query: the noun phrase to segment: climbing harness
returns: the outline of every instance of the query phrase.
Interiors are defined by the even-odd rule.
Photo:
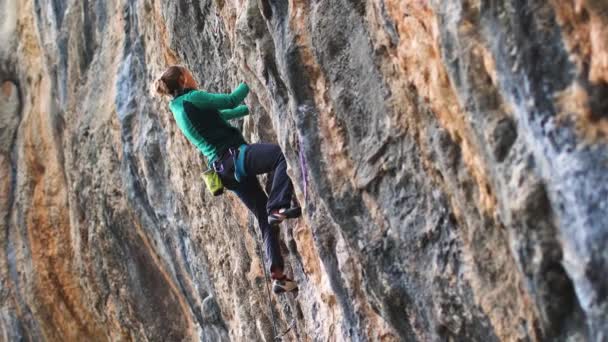
[[[248,145],[244,144],[235,149],[231,149],[231,153],[234,159],[234,164],[235,168],[234,175],[237,182],[241,182],[247,175],[245,168],[245,156]]]
[[[202,175],[207,188],[212,194],[214,196],[218,196],[224,193],[224,186],[219,174],[224,171],[224,167],[222,163],[216,161],[211,165],[209,169],[203,172]],[[237,182],[239,182],[247,176],[245,169],[245,153],[249,145],[244,144],[236,148],[230,148],[228,151],[232,157],[234,162],[234,176]]]

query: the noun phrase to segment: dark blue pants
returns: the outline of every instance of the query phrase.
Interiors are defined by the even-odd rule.
[[[271,275],[275,272],[282,272],[284,265],[279,243],[279,234],[278,227],[271,227],[268,223],[268,213],[273,210],[290,207],[293,193],[293,186],[286,172],[287,166],[284,156],[279,146],[274,144],[259,144],[250,144],[246,150],[245,161],[245,169],[247,176],[238,183],[234,177],[234,161],[232,156],[228,153],[221,158],[221,163],[223,167],[219,173],[225,187],[233,191],[256,217],[263,237],[266,254],[270,262]],[[267,187],[269,194],[268,197],[258,182],[256,175],[270,173]]]

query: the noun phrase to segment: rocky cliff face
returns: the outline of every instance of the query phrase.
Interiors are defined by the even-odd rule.
[[[273,334],[300,341],[475,341],[608,340],[608,334],[608,72],[608,6],[602,0],[498,1],[460,0],[336,0],[329,1],[237,0],[164,1],[152,0],[1,0],[0,47],[0,306],[0,335],[4,341],[108,341],[273,340]],[[289,271],[300,284],[299,294],[273,297],[270,315],[256,223],[232,194],[213,199],[200,182],[205,161],[177,130],[165,102],[150,95],[150,83],[168,64],[187,64],[207,91],[226,92],[243,80],[253,89],[246,101],[253,113],[237,123],[249,141],[279,142],[285,152],[304,217],[281,227]]]

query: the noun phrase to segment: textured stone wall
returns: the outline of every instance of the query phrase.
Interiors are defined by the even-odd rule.
[[[254,219],[232,193],[215,199],[202,186],[203,158],[179,132],[164,100],[152,97],[149,85],[170,63],[190,66],[205,91],[228,92],[242,80],[250,84],[250,116],[234,122],[249,141],[277,142],[284,150],[304,217],[283,225],[281,234],[288,270],[301,286],[298,295],[273,296],[271,304],[277,332],[286,340],[311,341],[603,341],[608,339],[608,86],[608,7],[603,0],[498,1],[482,0],[342,0],[320,1],[270,0],[0,0],[0,283],[0,339],[7,341],[111,341],[272,340],[274,335],[261,258],[260,239]]]

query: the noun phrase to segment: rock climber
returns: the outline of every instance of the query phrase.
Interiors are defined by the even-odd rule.
[[[243,117],[249,113],[248,107],[242,103],[249,91],[248,86],[243,82],[230,94],[217,94],[198,90],[198,85],[189,69],[182,66],[170,66],[154,84],[157,94],[172,96],[169,107],[179,128],[189,141],[195,145],[207,159],[210,168],[216,171],[225,188],[233,191],[255,216],[263,237],[266,253],[270,263],[270,269],[274,293],[290,292],[297,289],[297,284],[283,273],[284,265],[279,243],[279,224],[284,220],[301,216],[301,208],[292,205],[293,185],[286,172],[287,164],[279,145],[263,143],[247,144],[240,131],[226,122],[228,120]],[[269,183],[270,187],[268,197],[261,187],[255,175],[270,173]]]

